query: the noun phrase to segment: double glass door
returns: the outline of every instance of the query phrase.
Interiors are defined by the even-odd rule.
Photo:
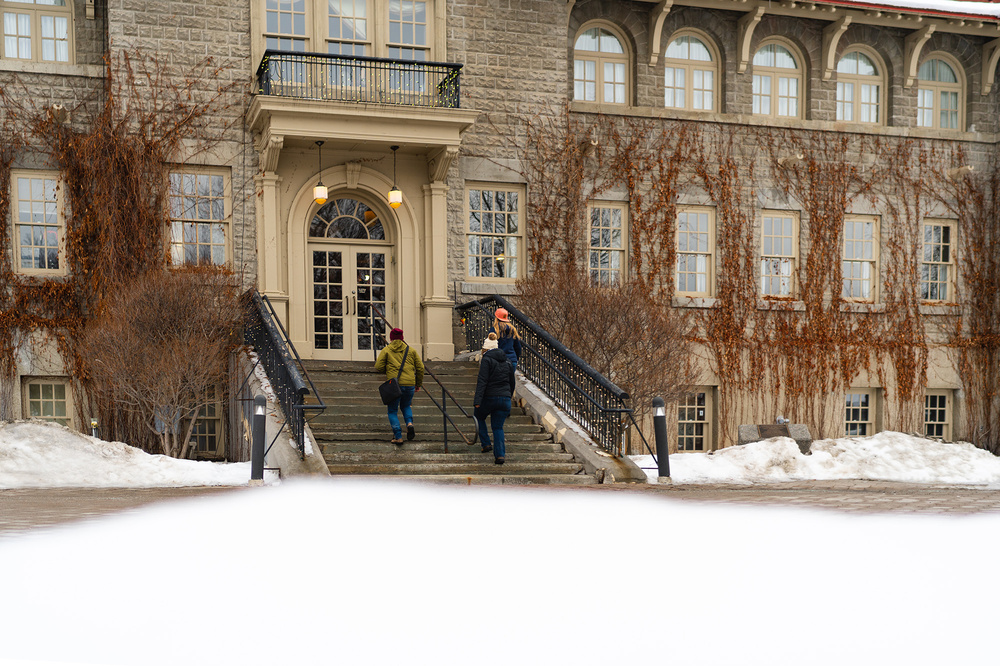
[[[380,349],[388,337],[385,324],[380,315],[391,317],[385,306],[388,302],[387,267],[389,248],[376,246],[357,246],[312,243],[309,248],[312,261],[312,322],[315,357],[336,360],[373,360],[374,350]]]

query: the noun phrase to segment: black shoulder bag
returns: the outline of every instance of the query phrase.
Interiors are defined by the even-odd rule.
[[[408,344],[397,374],[397,378],[392,378],[386,381],[379,386],[379,391],[383,404],[387,405],[400,398],[402,394],[398,380],[405,365],[409,350]]]

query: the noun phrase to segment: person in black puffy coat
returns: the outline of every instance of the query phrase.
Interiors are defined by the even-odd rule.
[[[498,348],[495,334],[491,332],[484,343],[482,360],[480,365],[474,401],[474,414],[478,422],[479,435],[484,453],[493,451],[496,464],[503,464],[505,460],[505,437],[503,429],[504,422],[511,412],[511,401],[515,386],[514,368],[504,351]],[[485,419],[490,416],[490,428],[494,434],[492,446]]]

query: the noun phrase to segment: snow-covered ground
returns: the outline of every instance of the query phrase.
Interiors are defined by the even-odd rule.
[[[704,504],[616,493],[444,487],[385,482],[293,480],[280,485],[163,504],[76,525],[1,537],[0,664],[214,665],[345,664],[386,665],[598,665],[626,663],[739,666],[992,664],[997,654],[990,619],[1000,588],[990,562],[1000,543],[1000,517],[877,516],[766,507]]]
[[[151,455],[123,443],[102,441],[57,424],[34,421],[0,422],[0,488],[51,487],[117,487],[126,488],[143,487],[247,485],[250,477],[250,463],[216,463],[204,461],[181,460],[161,455]]]
[[[418,665],[604,664],[635,661],[717,666],[990,663],[997,657],[989,618],[1000,589],[989,563],[1000,545],[1000,516],[863,515],[777,507],[704,504],[620,493],[426,486],[399,482],[293,479],[280,485],[166,503],[85,522],[0,536],[0,666],[95,664],[125,666],[325,664]],[[814,455],[800,460],[790,440],[765,442],[707,456],[672,456],[675,478],[718,480],[791,478],[844,478],[834,472],[993,484],[988,461],[975,450],[887,433],[873,438],[816,442]],[[247,466],[164,460],[47,425],[17,423],[0,426],[0,487],[51,485],[246,484]],[[948,469],[946,477],[926,470]]]
[[[982,485],[1000,488],[1000,458],[968,443],[945,443],[896,432],[883,432],[873,436],[813,441],[810,455],[803,455],[794,441],[788,438],[775,438],[708,453],[687,452],[671,455],[669,459],[671,478],[674,483],[721,483],[750,484],[813,480],[861,479],[936,484]],[[632,456],[652,480],[658,476],[651,456]]]

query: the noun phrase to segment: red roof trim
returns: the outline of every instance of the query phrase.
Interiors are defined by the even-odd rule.
[[[976,20],[985,20],[1000,21],[1000,17],[995,14],[974,14],[954,12],[948,12],[934,9],[862,2],[858,2],[851,0],[841,0],[829,1],[819,0],[818,4],[831,5],[843,5],[876,10],[888,13],[913,13],[962,18],[972,18]],[[984,5],[997,5],[993,2],[983,2]]]

